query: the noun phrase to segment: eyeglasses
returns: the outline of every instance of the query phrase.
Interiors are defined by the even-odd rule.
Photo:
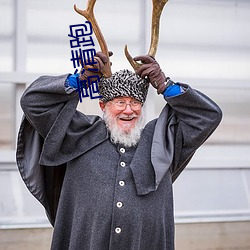
[[[141,106],[142,108],[142,103],[138,101],[134,100],[136,101],[132,101],[128,103],[124,102],[126,101],[119,100],[117,101],[108,101],[113,104],[117,110],[125,110],[128,104],[129,106],[130,104],[130,108],[135,111],[140,110]]]

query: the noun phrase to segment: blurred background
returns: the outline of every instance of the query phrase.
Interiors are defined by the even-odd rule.
[[[190,164],[174,184],[176,233],[176,250],[211,249],[250,249],[250,27],[250,0],[169,0],[162,14],[159,45],[156,57],[164,72],[175,81],[187,83],[205,93],[217,102],[222,109],[224,114],[222,122],[217,130],[197,152]],[[19,103],[20,97],[26,87],[40,75],[57,75],[75,72],[71,60],[71,51],[68,34],[70,33],[69,25],[82,24],[86,20],[72,9],[75,3],[80,8],[86,8],[86,0],[0,0],[0,158],[0,249],[49,249],[52,230],[42,207],[28,191],[20,177],[15,160],[16,139],[22,115]],[[132,70],[124,55],[123,47],[126,43],[132,56],[146,54],[149,49],[151,17],[151,0],[97,0],[95,13],[109,48],[114,54],[111,58],[113,72],[125,68]],[[145,110],[147,121],[157,117],[164,105],[163,98],[150,88]],[[78,108],[85,113],[101,115],[98,105],[98,101],[85,98]],[[95,50],[99,50],[98,42],[95,42]]]

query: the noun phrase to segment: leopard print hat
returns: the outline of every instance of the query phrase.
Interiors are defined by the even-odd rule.
[[[145,102],[148,90],[149,84],[147,81],[141,78],[131,71],[130,71],[126,69],[114,73],[110,78],[102,78],[99,83],[99,92],[102,97],[103,98],[99,99],[105,102],[109,101],[117,97],[127,96],[132,97],[143,103]]]

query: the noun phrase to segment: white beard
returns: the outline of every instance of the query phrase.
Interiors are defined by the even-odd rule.
[[[122,131],[117,124],[116,116],[114,119],[107,110],[104,112],[103,118],[106,124],[107,129],[110,133],[110,138],[113,143],[116,143],[121,144],[126,147],[130,147],[135,146],[138,144],[141,134],[142,130],[144,126],[144,121],[142,113],[139,117],[139,118],[135,124],[135,127],[133,128],[128,132]]]

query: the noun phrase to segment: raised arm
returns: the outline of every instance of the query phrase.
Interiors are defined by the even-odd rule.
[[[78,103],[78,98],[79,94],[75,91],[77,88],[76,77],[80,83],[86,81],[88,86],[91,82],[92,77],[95,76],[102,77],[108,57],[101,52],[97,52],[94,58],[95,63],[92,67],[96,70],[88,69],[82,69],[80,74],[73,75],[69,74],[60,76],[43,76],[34,81],[25,91],[21,99],[21,106],[24,112],[25,116],[33,127],[45,138],[58,116],[65,117],[63,122],[70,121]],[[109,52],[109,56],[112,56],[112,52]]]
[[[70,102],[70,105],[76,106],[78,102],[78,97],[77,92],[73,92],[70,94],[66,94],[65,89],[65,83],[68,75],[64,75],[60,76],[41,76],[30,85],[25,91],[21,99],[20,103],[23,110],[25,116],[29,122],[39,133],[43,138],[45,138],[56,119],[59,113],[66,107],[66,103]]]
[[[175,130],[175,143],[173,164],[172,171],[174,181],[186,166],[191,158],[195,152],[208,138],[214,131],[217,127],[221,121],[222,117],[222,112],[218,105],[208,97],[199,91],[193,89],[189,86],[185,84],[179,84],[185,91],[178,95],[170,97],[164,97],[173,110],[177,122]]]
[[[173,180],[175,180],[180,173],[185,167],[198,147],[200,147],[216,128],[219,124],[222,118],[222,112],[218,105],[208,97],[199,91],[192,89],[189,85],[173,82],[170,78],[165,76],[158,63],[153,57],[147,56],[142,56],[134,57],[135,61],[141,61],[142,65],[136,71],[137,74],[143,78],[146,78],[157,91],[157,93],[162,95],[170,106],[176,120],[174,127],[174,134],[172,139],[174,144],[174,151],[172,165]],[[166,140],[171,140],[171,138],[166,138]]]

